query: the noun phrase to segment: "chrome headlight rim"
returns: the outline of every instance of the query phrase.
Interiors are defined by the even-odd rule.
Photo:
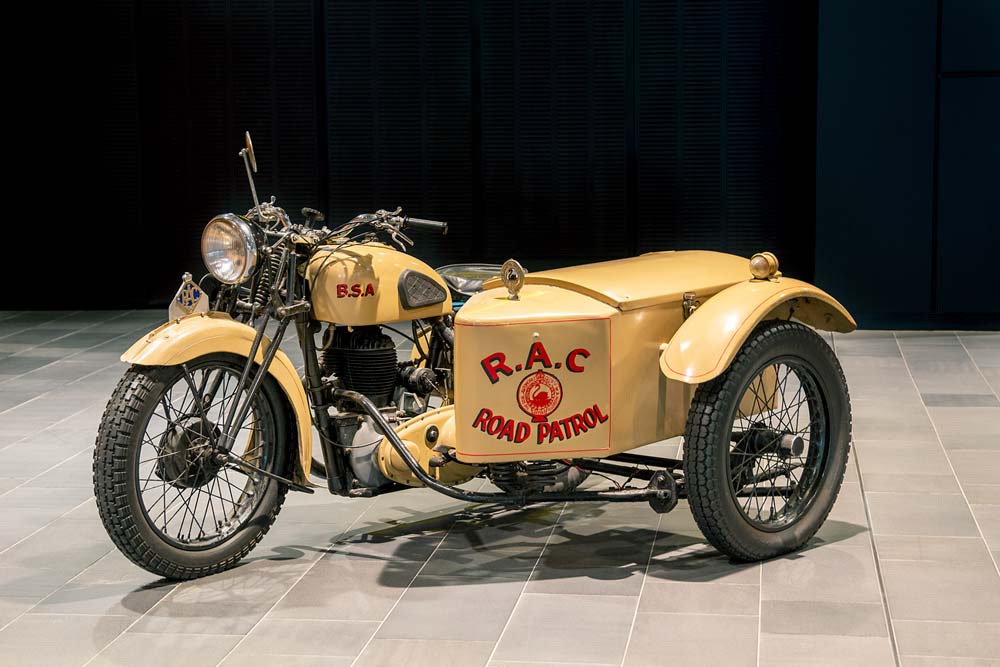
[[[258,263],[258,246],[256,236],[250,223],[244,219],[232,213],[225,213],[214,216],[206,225],[203,231],[201,242],[202,259],[211,275],[217,280],[226,285],[237,285],[246,282],[253,274]],[[237,255],[222,256],[238,267],[235,272],[221,273],[219,263],[209,256],[214,253],[218,253],[221,249],[206,247],[209,242],[209,234],[213,226],[223,225],[229,228],[230,233],[242,242],[241,254]]]

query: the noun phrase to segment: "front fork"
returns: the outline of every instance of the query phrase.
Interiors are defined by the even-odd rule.
[[[330,406],[327,401],[329,394],[324,386],[314,339],[319,324],[309,319],[307,312],[296,316],[295,324],[305,364],[305,386],[313,414],[313,421],[319,434],[326,470],[327,485],[330,492],[339,495],[347,495],[351,487],[351,477],[346,452],[334,444],[329,411]]]

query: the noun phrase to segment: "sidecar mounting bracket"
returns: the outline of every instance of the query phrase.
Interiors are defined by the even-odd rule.
[[[449,497],[475,503],[492,503],[519,506],[542,502],[572,502],[585,501],[630,502],[656,501],[665,507],[676,505],[677,495],[676,485],[672,486],[655,481],[643,488],[626,487],[617,489],[558,492],[537,492],[516,494],[468,491],[442,483],[429,475],[421,466],[377,408],[368,398],[358,392],[334,388],[334,397],[354,403],[370,416],[394,449],[414,475],[426,486]]]

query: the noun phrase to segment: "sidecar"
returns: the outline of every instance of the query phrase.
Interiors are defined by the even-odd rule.
[[[384,475],[401,484],[448,489],[485,469],[493,483],[526,503],[542,500],[648,500],[656,511],[667,511],[686,497],[702,530],[714,545],[734,557],[755,561],[797,548],[815,533],[832,507],[844,475],[850,438],[850,406],[846,382],[832,349],[815,330],[851,332],[856,322],[836,299],[810,284],[781,276],[775,256],[762,252],[751,259],[705,250],[648,253],[634,258],[526,274],[510,263],[455,315],[455,402],[402,425],[383,444],[378,457]],[[618,475],[628,480],[606,491],[591,491],[557,475],[566,470]],[[628,451],[677,436],[684,436],[683,458],[675,460]],[[646,487],[630,487],[637,480],[648,480]]]

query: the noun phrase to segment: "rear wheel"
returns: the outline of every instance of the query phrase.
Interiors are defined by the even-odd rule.
[[[846,468],[851,428],[850,404],[846,382],[834,353],[818,334],[802,324],[782,321],[767,321],[754,330],[724,374],[698,387],[689,412],[684,445],[685,478],[691,510],[704,535],[716,548],[739,560],[761,560],[798,549],[814,535],[829,513],[837,497]]]
[[[190,579],[232,568],[258,543],[275,519],[288,487],[245,467],[225,461],[217,447],[225,419],[237,399],[236,388],[246,360],[234,355],[211,353],[181,366],[129,368],[108,403],[99,431],[93,461],[95,493],[102,521],[116,546],[135,563],[157,575],[175,579]],[[283,398],[274,380],[267,379],[254,399],[229,453],[254,466],[283,476],[288,474],[288,425]]]

